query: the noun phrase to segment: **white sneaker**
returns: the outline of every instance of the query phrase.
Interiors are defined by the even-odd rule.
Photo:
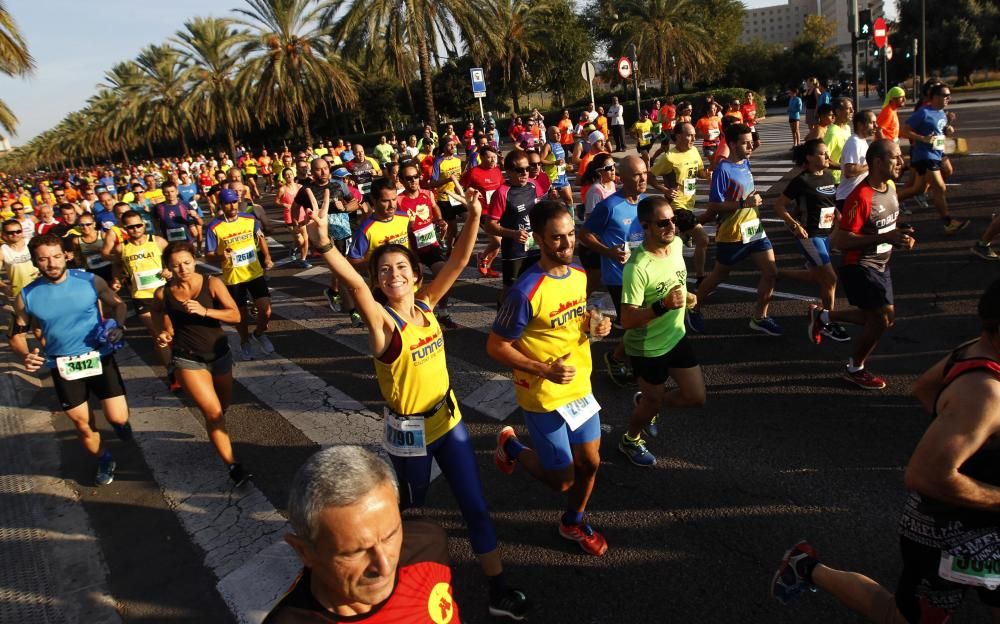
[[[259,336],[252,334],[251,335],[254,341],[256,341],[260,348],[263,353],[269,355],[274,353],[275,349],[272,343],[269,339],[266,334],[262,334]]]
[[[241,349],[242,359],[245,361],[249,361],[253,359],[252,344],[248,341],[241,343]]]

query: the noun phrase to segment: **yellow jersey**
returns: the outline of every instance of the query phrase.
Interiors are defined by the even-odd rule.
[[[435,316],[425,301],[417,300],[415,304],[425,321],[426,327],[403,321],[396,312],[386,305],[385,309],[395,321],[396,329],[387,351],[383,355],[374,358],[375,372],[381,392],[390,410],[401,415],[417,415],[431,410],[451,390],[444,349],[443,333]],[[425,417],[425,440],[427,445],[449,432],[462,418],[453,396],[454,410],[449,407],[447,400],[434,414]]]
[[[131,295],[133,299],[152,299],[156,289],[166,283],[160,275],[163,269],[161,251],[154,236],[148,234],[146,240],[138,245],[130,242],[127,238],[122,242],[121,259],[123,268],[128,276],[131,283]]]
[[[664,153],[654,164],[651,171],[657,176],[673,175],[680,195],[675,199],[671,199],[672,207],[690,210],[694,209],[696,193],[696,184],[698,177],[705,169],[701,154],[696,148],[692,147],[684,152],[677,151],[675,147],[671,147],[668,152]]]
[[[357,259],[362,258],[366,261],[370,258],[372,251],[381,245],[390,244],[398,244],[412,249],[409,243],[410,223],[409,214],[398,210],[389,221],[382,221],[370,216],[361,223],[354,237],[352,245],[347,254],[349,258]]]
[[[224,217],[217,218],[208,226],[205,241],[206,252],[218,253],[224,257],[222,268],[222,281],[227,285],[234,285],[248,282],[264,275],[264,270],[259,259],[257,240],[261,233],[259,222],[252,216],[238,213],[234,221],[229,221]],[[231,253],[225,254],[227,250]]]

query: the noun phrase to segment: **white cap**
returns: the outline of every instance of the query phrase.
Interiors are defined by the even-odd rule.
[[[602,132],[595,130],[588,135],[587,140],[589,144],[593,144],[599,141],[603,141],[607,139]]]

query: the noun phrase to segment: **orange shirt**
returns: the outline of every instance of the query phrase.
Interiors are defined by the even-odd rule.
[[[897,112],[891,105],[887,105],[882,109],[877,118],[876,124],[881,130],[883,138],[895,141],[898,141],[899,131],[899,121]]]
[[[559,121],[558,126],[560,133],[560,144],[565,145],[572,145],[575,139],[573,130],[574,126],[573,122],[569,119],[563,119]]]
[[[720,118],[713,115],[709,115],[699,119],[696,124],[696,130],[703,140],[703,144],[713,145],[718,144],[721,133],[721,125]]]
[[[603,115],[599,115],[595,121],[595,126],[606,138],[610,136],[607,117]]]

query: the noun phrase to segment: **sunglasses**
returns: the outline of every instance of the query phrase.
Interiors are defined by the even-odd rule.
[[[12,236],[16,235],[20,235],[24,232],[21,230],[6,230],[2,232],[5,235]]]
[[[529,172],[530,167],[513,167],[512,166],[511,171],[518,174],[525,174]]]
[[[669,226],[676,226],[675,217],[670,217],[672,218],[663,219],[656,221],[649,222],[649,224],[661,228],[665,228]]]
[[[617,166],[613,164],[609,164],[601,168],[602,171],[611,172],[615,171],[616,167]]]
[[[145,226],[142,222],[137,224],[126,225],[125,224],[124,229],[128,230],[132,230],[144,228]]]
[[[93,227],[95,224],[92,222],[78,222],[79,227]]]
[[[409,182],[416,181],[420,179],[420,175],[413,175],[411,176],[403,176],[402,175],[401,180],[405,182]]]
[[[539,169],[541,165],[539,164],[541,163],[530,163],[529,165],[529,169]]]

